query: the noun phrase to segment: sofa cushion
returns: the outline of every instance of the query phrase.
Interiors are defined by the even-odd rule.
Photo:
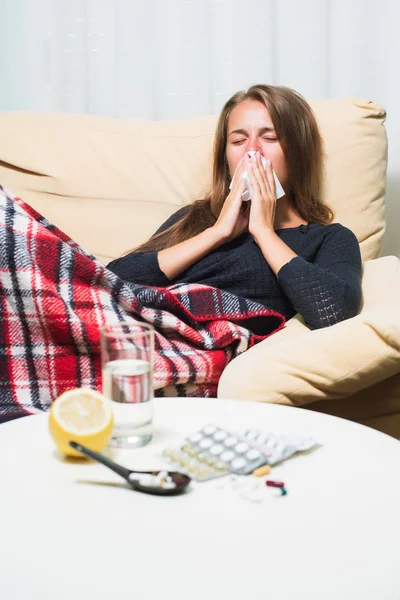
[[[400,369],[400,316],[394,307],[383,312],[379,309],[364,312],[354,318],[324,329],[305,333],[268,346],[262,342],[234,360],[224,371],[221,378],[218,391],[218,397],[236,398],[299,406],[322,400],[334,400],[347,397],[398,373]]]
[[[300,406],[323,400],[335,400],[353,395],[390,377],[397,375],[400,371],[400,314],[398,308],[400,293],[400,260],[396,257],[386,257],[365,263],[363,282],[363,295],[367,296],[373,282],[380,293],[364,307],[359,315],[330,327],[310,332],[298,315],[287,323],[286,327],[237,358],[224,370],[219,384],[218,395],[222,397],[237,398]]]
[[[209,183],[211,152],[216,116],[208,116],[178,122],[113,119],[83,115],[30,112],[0,113],[0,183],[22,197],[84,247],[103,261],[107,261],[148,238],[161,223],[180,206],[203,194]],[[336,220],[351,228],[360,240],[364,260],[378,256],[384,231],[384,202],[386,159],[386,135],[383,125],[385,113],[381,107],[368,100],[344,99],[312,102],[324,138],[326,153],[326,174],[323,197],[336,211]]]

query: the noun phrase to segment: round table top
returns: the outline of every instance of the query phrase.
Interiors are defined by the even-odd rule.
[[[138,471],[166,467],[158,456],[163,447],[179,445],[185,436],[212,422],[233,431],[247,425],[280,433],[317,436],[323,446],[295,456],[272,469],[271,478],[284,481],[289,494],[280,497],[273,488],[262,487],[262,501],[255,503],[241,497],[226,478],[193,484],[186,494],[174,497],[156,497],[131,491],[122,479],[98,463],[62,458],[56,451],[47,430],[48,415],[32,416],[0,425],[1,527],[0,562],[1,600],[71,600],[123,598],[212,599],[274,598],[281,600],[301,597],[310,600],[399,599],[400,590],[400,442],[390,437],[360,425],[307,410],[243,401],[191,398],[155,399],[155,434],[152,443],[141,449],[114,451],[114,460]]]

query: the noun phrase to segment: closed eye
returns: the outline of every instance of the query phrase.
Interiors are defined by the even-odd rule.
[[[264,140],[271,141],[277,141],[277,137],[263,137],[262,139]]]
[[[240,139],[242,140],[236,140],[232,142],[234,146],[235,145],[239,145],[245,142],[247,140],[243,139]]]

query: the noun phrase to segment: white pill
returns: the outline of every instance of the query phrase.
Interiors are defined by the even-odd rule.
[[[261,434],[263,435],[258,436],[256,440],[257,443],[260,444],[265,444],[267,442],[268,438],[269,437],[265,434]]]
[[[235,457],[235,453],[229,450],[227,450],[220,455],[220,459],[225,462],[229,462]]]
[[[216,427],[212,425],[209,425],[203,428],[203,432],[207,435],[212,435],[216,431]]]
[[[216,464],[215,468],[218,471],[224,471],[228,470],[228,468],[226,464],[224,462],[220,461]]]
[[[248,430],[246,435],[247,439],[251,440],[255,440],[258,435],[259,435],[257,431],[253,430]]]
[[[199,444],[200,448],[205,449],[210,448],[208,447],[212,446],[212,440],[208,439],[202,439],[200,443]]]
[[[274,449],[274,454],[278,454],[279,455],[283,454],[285,449],[285,445],[281,443],[277,443],[277,444]]]
[[[158,487],[160,483],[157,478],[149,474],[145,474],[140,477],[139,482],[140,485],[146,487]]]
[[[174,489],[176,488],[176,484],[171,480],[171,482],[166,482],[162,485],[163,489]]]
[[[261,454],[257,449],[251,449],[246,455],[246,457],[250,460],[255,460],[259,458]]]
[[[231,466],[234,469],[242,469],[246,464],[245,458],[239,457],[232,461]]]
[[[233,447],[237,442],[238,441],[236,437],[231,436],[227,438],[224,443],[226,447]]]
[[[249,446],[247,443],[243,442],[239,442],[235,447],[236,452],[240,454],[242,454],[246,452],[249,448]]]
[[[215,444],[217,445],[213,445],[210,450],[210,453],[215,456],[219,455],[224,449],[224,447],[220,444]]]
[[[277,441],[273,438],[269,438],[265,443],[265,447],[270,449],[274,448],[277,444]]]
[[[222,441],[223,440],[227,437],[227,433],[225,431],[219,430],[214,434],[214,440],[218,441]]]
[[[191,435],[189,439],[194,443],[196,443],[201,440],[203,436],[199,433],[194,433],[196,434]]]

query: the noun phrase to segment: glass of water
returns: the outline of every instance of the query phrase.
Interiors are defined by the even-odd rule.
[[[112,402],[114,417],[114,428],[111,445],[120,448],[133,448],[145,445],[151,441],[152,437],[153,403],[153,365],[154,343],[154,330],[151,325],[139,322],[121,322],[116,324],[108,325],[101,328],[101,349],[103,394]]]

